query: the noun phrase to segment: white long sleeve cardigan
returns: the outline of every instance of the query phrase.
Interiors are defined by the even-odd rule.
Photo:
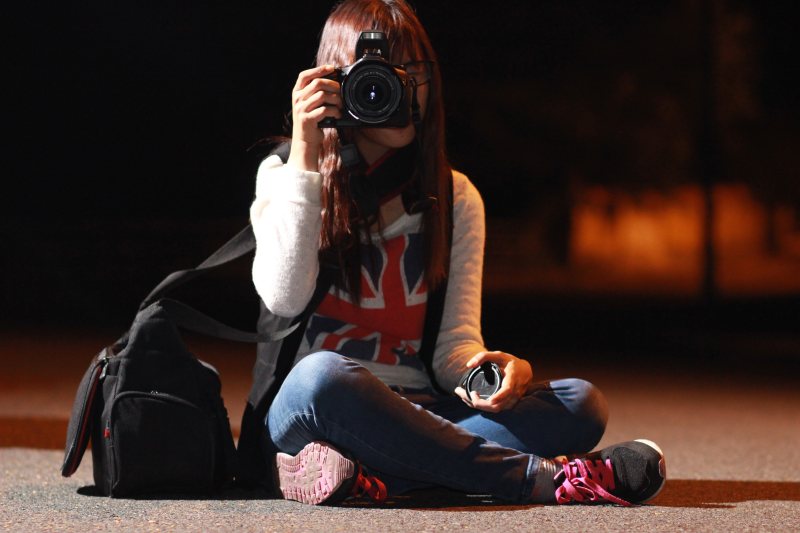
[[[292,317],[299,315],[308,303],[314,291],[319,270],[318,253],[321,224],[321,177],[319,173],[298,170],[284,163],[275,154],[264,160],[257,171],[256,196],[249,212],[257,243],[253,269],[253,279],[257,291],[270,311],[279,316]],[[484,348],[480,327],[482,278],[485,232],[484,206],[480,194],[464,174],[453,171],[454,225],[449,277],[440,331],[434,353],[433,366],[437,381],[445,390],[452,391],[466,370],[465,362]],[[427,373],[416,368],[358,360],[388,385],[419,388],[431,385]],[[383,229],[382,238],[388,240],[404,233],[419,231],[422,216],[403,214],[399,219]],[[304,356],[305,341],[298,352],[298,359]]]

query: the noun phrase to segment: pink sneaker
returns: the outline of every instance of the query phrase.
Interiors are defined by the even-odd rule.
[[[562,458],[561,463],[562,469],[555,477],[557,503],[613,503],[626,506],[636,503],[643,503],[655,497],[664,486],[666,479],[665,459],[662,450],[652,441],[640,439],[614,445],[570,460]]]
[[[284,453],[276,453],[277,484],[284,498],[314,505],[339,502],[349,497],[364,495],[379,503],[386,499],[387,493],[385,485],[376,477],[363,474],[361,466],[341,453],[335,448],[325,442],[310,442],[295,457]]]

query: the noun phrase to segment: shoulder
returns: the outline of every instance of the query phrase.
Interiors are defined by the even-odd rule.
[[[256,177],[256,198],[279,197],[302,202],[307,201],[316,204],[321,203],[321,190],[322,178],[318,172],[299,170],[283,162],[279,155],[273,154],[264,159],[259,165]]]
[[[258,167],[258,171],[261,172],[284,167],[285,165],[284,161],[276,154],[271,154],[262,160]]]
[[[452,170],[453,179],[454,215],[457,219],[467,213],[477,216],[483,217],[484,206],[482,198],[478,190],[466,175],[456,170]]]

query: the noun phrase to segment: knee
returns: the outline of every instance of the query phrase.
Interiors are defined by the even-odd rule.
[[[584,451],[589,451],[598,443],[604,434],[608,418],[608,406],[606,398],[600,389],[586,380],[574,378],[570,379],[560,380],[558,388],[562,391],[559,395],[569,410],[577,419],[581,432],[580,443],[575,443]]]
[[[289,373],[283,386],[291,389],[296,399],[307,405],[316,405],[323,400],[327,402],[346,397],[345,390],[352,390],[362,367],[351,360],[335,352],[323,351],[310,354],[299,361]]]

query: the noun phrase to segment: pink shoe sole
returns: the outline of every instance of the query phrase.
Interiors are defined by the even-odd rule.
[[[341,496],[337,492],[345,483],[354,477],[355,471],[354,462],[348,459],[331,446],[321,442],[312,442],[305,446],[297,455],[293,456],[283,453],[276,454],[276,463],[280,490],[284,498],[314,505],[320,504],[328,500],[332,495]]]

